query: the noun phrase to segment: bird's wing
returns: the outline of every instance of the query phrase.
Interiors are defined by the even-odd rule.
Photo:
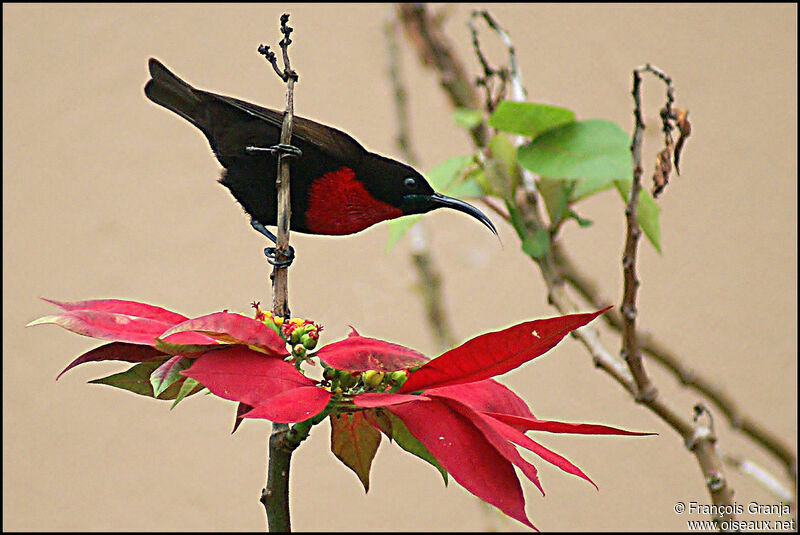
[[[349,135],[335,128],[323,125],[310,120],[295,116],[293,120],[293,135],[315,146],[320,150],[329,154],[336,159],[357,163],[368,151]],[[256,105],[234,98],[210,93],[206,93],[217,99],[271,124],[280,130],[283,122],[283,113]]]

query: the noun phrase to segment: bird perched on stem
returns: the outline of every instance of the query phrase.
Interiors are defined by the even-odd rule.
[[[294,117],[292,146],[279,145],[283,113],[233,98],[196,89],[177,77],[155,58],[149,60],[150,79],[144,88],[149,99],[183,117],[204,133],[224,170],[218,182],[227,187],[250,216],[254,227],[264,234],[264,226],[276,224],[276,197],[277,151],[302,154],[291,166],[291,231],[320,235],[345,235],[359,232],[376,223],[410,214],[422,214],[440,208],[452,208],[476,218],[497,235],[496,229],[486,215],[468,203],[435,192],[422,175],[407,165],[368,151],[349,135],[337,129],[300,117]]]

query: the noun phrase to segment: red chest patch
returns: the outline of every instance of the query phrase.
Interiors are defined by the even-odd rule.
[[[308,193],[308,202],[305,217],[306,226],[313,234],[336,235],[344,235],[358,232],[376,223],[404,215],[400,209],[376,199],[369,194],[361,182],[355,179],[355,173],[349,168],[343,167],[337,170],[327,173],[312,183]]]

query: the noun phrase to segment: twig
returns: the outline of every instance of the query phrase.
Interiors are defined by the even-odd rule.
[[[504,99],[506,91],[506,87],[509,75],[507,71],[503,68],[495,69],[490,66],[480,46],[477,30],[473,23],[473,19],[482,15],[485,17],[488,23],[491,19],[486,11],[479,12],[473,11],[467,23],[471,33],[473,48],[483,71],[483,75],[475,78],[475,85],[479,87],[483,87],[485,91],[485,108],[489,114],[493,112],[498,103]],[[499,89],[495,90],[493,85],[496,79],[499,83]]]
[[[479,198],[481,202],[503,219],[510,224],[511,220],[509,214],[494,202],[491,197],[483,197]]]
[[[782,502],[789,504],[793,510],[796,508],[793,493],[778,481],[778,479],[771,474],[765,469],[757,464],[745,458],[723,453],[723,459],[726,464],[732,467],[739,472],[751,478]]]
[[[439,349],[443,350],[452,346],[456,342],[449,319],[444,309],[441,285],[441,278],[430,253],[427,231],[422,220],[410,228],[412,250],[411,255],[418,279],[417,285],[422,297],[428,325]],[[398,147],[409,165],[416,166],[418,161],[412,146],[409,131],[407,93],[403,83],[400,70],[399,53],[396,34],[398,29],[394,18],[385,25],[385,32],[388,48],[390,80],[394,91],[394,98],[398,127],[396,141]]]
[[[630,148],[633,158],[633,178],[629,193],[625,211],[626,223],[626,238],[623,256],[624,289],[621,310],[623,320],[622,329],[622,357],[627,363],[637,387],[636,398],[641,401],[656,397],[657,392],[645,371],[636,336],[636,295],[640,283],[636,274],[636,258],[639,239],[642,233],[637,218],[637,207],[641,185],[642,166],[641,161],[641,144],[645,125],[642,117],[640,88],[641,82],[640,68],[633,71],[633,89],[635,126]]]
[[[475,109],[480,108],[480,100],[471,84],[464,68],[460,61],[456,60],[441,31],[441,20],[430,16],[423,4],[397,4],[397,17],[408,39],[417,51],[422,64],[433,68],[439,75],[440,84],[454,106]],[[488,130],[485,123],[481,123],[470,130],[471,135],[478,146],[484,146],[488,139]]]
[[[289,504],[289,473],[292,453],[298,447],[299,443],[288,438],[291,433],[287,424],[273,423],[272,431],[269,441],[269,457],[267,483],[262,492],[261,499],[267,514],[269,531],[291,531]],[[293,29],[288,26],[289,14],[283,14],[280,19],[283,38],[279,44],[281,49],[284,68],[282,72],[278,69],[275,54],[270,51],[268,46],[261,45],[258,50],[272,65],[276,73],[287,85],[287,102],[279,141],[283,145],[291,145],[293,122],[294,85],[299,77],[291,68],[288,52],[288,48],[291,43],[290,35]],[[278,166],[276,183],[277,197],[277,222],[276,261],[288,259],[289,243],[289,232],[291,217],[290,192],[290,160],[284,152],[278,151]],[[288,265],[275,265],[271,276],[273,283],[273,307],[275,315],[287,319],[291,316],[288,301]]]
[[[276,251],[286,259],[289,248],[289,230],[291,218],[290,189],[290,158],[284,153],[279,151],[278,164],[278,171],[276,183],[278,208]],[[287,85],[287,103],[284,115],[280,139],[281,144],[290,145],[292,137],[294,100],[294,85],[298,78],[297,74],[291,68],[288,52],[288,48],[291,43],[290,35],[293,29],[288,26],[289,15],[284,13],[281,17],[281,31],[285,37],[279,43],[282,53],[284,66],[282,79]],[[273,270],[273,280],[274,314],[281,317],[289,318],[290,314],[288,303],[288,266],[275,266]],[[272,60],[273,66],[276,62]]]
[[[457,81],[451,79],[454,73],[464,72],[452,51],[452,47],[444,36],[432,27],[432,20],[424,6],[398,6],[399,16],[413,45],[417,47],[419,56],[425,65],[431,66],[437,70],[444,89],[468,85],[467,78]],[[720,492],[720,484],[725,482],[720,463],[707,427],[695,425],[665,403],[659,396],[641,401],[683,437],[687,446],[694,454],[700,466],[710,493],[715,503],[731,497],[726,492]],[[613,357],[597,340],[595,328],[588,326],[572,332],[573,336],[579,339],[591,352],[594,362],[612,376],[633,395],[638,391],[628,371],[616,365]],[[547,253],[536,260],[548,289],[548,300],[562,313],[575,312],[575,306],[567,294],[564,282],[555,266],[551,247]],[[523,191],[520,199],[515,200],[515,207],[521,211],[524,222],[530,233],[545,228],[541,215],[527,201],[532,192]],[[468,107],[478,98],[471,86],[472,94],[467,96],[455,91],[448,91],[449,97],[456,107]],[[482,150],[485,144],[480,137],[473,135],[476,147]],[[436,60],[437,53],[447,58],[446,62]]]

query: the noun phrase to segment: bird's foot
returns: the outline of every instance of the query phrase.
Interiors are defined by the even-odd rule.
[[[294,247],[290,246],[287,252],[280,252],[274,247],[268,247],[264,249],[264,253],[267,259],[267,262],[272,265],[279,268],[285,268],[291,265],[295,257]],[[278,256],[282,256],[282,259],[278,259]]]
[[[288,251],[284,252],[283,251],[279,252],[276,247],[268,247],[263,250],[269,264],[278,267],[288,267],[293,261],[295,257],[295,252],[293,247],[289,246]],[[272,242],[277,244],[277,237],[261,223],[258,221],[253,219],[250,223],[255,230],[266,237]],[[278,258],[279,254],[283,258],[279,260]]]
[[[302,156],[302,150],[294,145],[288,144],[280,143],[269,148],[273,151],[273,153],[296,159]]]

